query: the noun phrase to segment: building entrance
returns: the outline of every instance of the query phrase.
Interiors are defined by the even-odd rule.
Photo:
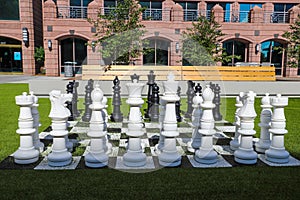
[[[22,46],[20,41],[9,38],[4,37],[0,37],[0,72],[21,72],[23,71],[22,66]]]

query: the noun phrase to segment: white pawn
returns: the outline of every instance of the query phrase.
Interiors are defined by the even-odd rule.
[[[241,120],[240,124],[240,128],[238,131],[240,135],[241,133],[241,139],[239,148],[234,152],[234,158],[236,162],[243,164],[255,164],[257,161],[257,154],[253,149],[253,135],[256,133],[254,129],[254,120],[257,115],[256,114],[254,107],[254,103],[256,94],[252,91],[249,91],[249,93],[247,93],[247,97],[242,108],[241,109],[239,113],[240,120]]]
[[[178,152],[176,146],[176,138],[179,134],[178,127],[177,129],[176,108],[175,103],[180,100],[180,98],[177,94],[178,84],[178,82],[174,80],[174,76],[171,72],[168,76],[168,80],[163,82],[164,92],[165,90],[164,95],[162,98],[166,102],[166,106],[165,115],[163,123],[163,129],[161,133],[162,136],[164,136],[164,145],[162,151],[158,156],[159,162],[160,165],[165,166],[173,167],[178,166],[181,164],[181,156]]]
[[[58,90],[54,90],[49,93],[50,97],[51,104],[51,108],[49,116],[52,120],[52,130],[50,133],[53,137],[52,152],[47,156],[49,166],[58,167],[69,165],[72,161],[72,154],[68,150],[66,145],[67,141],[66,139],[68,135],[67,124],[68,117],[72,114],[70,112],[65,106],[65,101],[72,101],[72,94],[63,94]]]
[[[33,120],[31,110],[31,106],[33,105],[34,101],[33,97],[31,96],[27,96],[26,92],[23,93],[23,94],[15,97],[16,103],[20,108],[20,112],[18,122],[19,129],[17,129],[16,133],[20,134],[20,146],[17,151],[13,154],[14,160],[15,163],[20,164],[29,164],[33,163],[37,161],[39,157],[39,151],[34,148],[33,143],[33,134],[35,133],[35,129],[33,126]]]
[[[199,92],[197,92],[195,96],[193,98],[193,103],[192,107],[194,108],[192,114],[192,120],[193,130],[192,137],[192,141],[187,144],[188,151],[194,153],[195,151],[195,149],[199,149],[201,145],[201,135],[199,132],[200,124],[201,126],[200,121],[202,113],[201,104],[203,101],[202,97],[201,97]]]
[[[259,125],[261,128],[260,134],[260,138],[258,142],[256,144],[255,142],[256,151],[261,153],[265,153],[266,150],[270,148],[271,143],[270,136],[270,132],[269,132],[272,114],[272,109],[271,111],[272,106],[270,104],[270,98],[268,93],[262,98],[261,103],[262,103],[261,107],[262,109],[260,117],[260,121]]]
[[[44,148],[44,143],[41,142],[39,138],[39,128],[40,124],[39,117],[39,113],[37,107],[39,106],[38,101],[38,97],[34,95],[34,94],[31,90],[30,94],[33,98],[34,102],[31,108],[31,110],[33,118],[33,128],[35,128],[35,133],[33,135],[33,143],[36,149],[40,151],[38,152],[43,152]]]
[[[239,114],[240,110],[243,106],[243,104],[242,100],[244,97],[244,93],[242,92],[240,92],[239,96],[236,97],[236,102],[235,107],[236,105],[235,120],[234,124],[235,126],[235,133],[234,138],[231,142],[230,140],[230,149],[234,151],[237,150],[240,144],[239,139],[240,139],[240,135],[238,131],[239,131],[240,125],[240,119]]]
[[[107,133],[105,125],[105,115],[103,111],[105,107],[102,102],[103,98],[103,93],[98,84],[97,84],[91,94],[92,102],[93,102],[89,107],[92,111],[92,112],[89,129],[87,135],[91,138],[91,142],[89,152],[85,157],[85,165],[92,168],[98,168],[102,167],[107,166],[108,162],[108,157],[105,150],[106,150],[106,140],[104,143],[104,139]]]
[[[285,129],[286,127],[286,121],[284,111],[284,107],[288,105],[288,97],[282,97],[279,93],[277,96],[272,98],[271,100],[271,104],[273,107],[273,115],[271,121],[271,129],[269,129],[269,130],[272,135],[272,140],[271,145],[269,149],[265,151],[266,160],[267,160],[274,163],[288,163],[289,161],[289,152],[286,151],[284,145],[284,135],[288,133],[289,132]]]
[[[201,127],[199,131],[199,132],[202,136],[201,140],[201,144],[200,149],[196,150],[194,158],[197,162],[205,164],[212,164],[216,163],[218,159],[217,154],[214,150],[213,147],[213,135],[215,134],[214,125],[213,108],[216,106],[213,103],[214,94],[210,87],[210,85],[206,85],[206,87],[204,90],[202,95],[203,99],[203,103],[201,104],[202,110],[202,115],[200,125],[201,123]]]
[[[126,103],[130,105],[130,108],[128,124],[128,130],[126,134],[129,136],[128,147],[127,151],[124,155],[123,157],[124,165],[130,167],[140,167],[146,165],[147,157],[145,153],[143,153],[143,151],[141,143],[141,139],[140,137],[144,135],[142,119],[142,115],[140,109],[141,105],[143,105],[144,101],[141,96],[142,90],[145,85],[144,83],[138,83],[138,79],[133,79],[133,83],[127,83],[126,85],[128,89],[129,94],[129,98],[127,99]]]

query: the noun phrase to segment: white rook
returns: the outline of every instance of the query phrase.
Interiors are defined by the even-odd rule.
[[[37,161],[39,157],[39,151],[34,148],[33,141],[33,135],[36,131],[34,127],[33,126],[33,119],[31,111],[31,106],[33,105],[34,101],[33,97],[32,96],[28,96],[26,92],[23,93],[23,94],[15,97],[16,103],[20,108],[20,112],[18,122],[19,129],[17,129],[16,134],[17,132],[20,136],[20,146],[17,151],[13,154],[14,160],[15,163],[20,164],[29,164],[33,163]]]
[[[286,121],[284,111],[284,107],[288,105],[288,97],[282,97],[279,93],[277,96],[272,98],[271,100],[271,104],[273,107],[273,115],[271,121],[271,127],[269,130],[271,134],[272,132],[272,140],[271,144],[270,149],[266,150],[265,153],[266,159],[271,162],[278,163],[285,163],[289,162],[289,153],[285,150],[284,143],[284,136],[288,131],[285,129],[286,125]]]

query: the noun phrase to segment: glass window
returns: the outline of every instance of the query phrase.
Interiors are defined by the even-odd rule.
[[[232,41],[227,41],[223,43],[223,47],[228,56],[232,55],[233,56],[239,56],[239,58],[235,58],[235,57],[230,60],[232,61],[223,61],[222,65],[223,64],[225,66],[234,66],[236,62],[246,62],[247,58],[245,57],[247,48],[247,46],[246,44],[239,41],[230,40]]]
[[[142,19],[145,20],[162,20],[162,2],[143,1],[142,1],[139,2],[141,6],[146,8],[147,9],[143,12]]]
[[[18,20],[20,19],[19,12],[19,0],[0,0],[0,20]]]
[[[241,3],[240,6],[239,21],[240,22],[249,22],[249,13],[250,11],[253,7],[257,6],[261,8],[262,8],[262,4],[260,3],[255,4]]]
[[[70,0],[70,6],[88,6],[88,4],[93,0]]]
[[[184,21],[196,21],[198,18],[198,3],[196,2],[177,2],[183,7],[184,11]]]
[[[207,18],[210,19],[210,16],[212,8],[217,4],[218,4],[223,8],[224,12],[224,22],[229,22],[230,20],[230,9],[231,3],[214,2],[213,2],[209,2],[211,3],[207,3]]]

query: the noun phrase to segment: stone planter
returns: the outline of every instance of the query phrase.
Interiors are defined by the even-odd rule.
[[[293,68],[287,67],[286,70],[286,77],[297,77],[298,75],[297,76],[298,70],[298,68]]]

